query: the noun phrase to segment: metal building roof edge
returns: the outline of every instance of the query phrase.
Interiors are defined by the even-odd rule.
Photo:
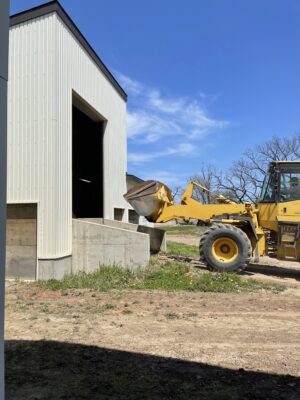
[[[38,6],[24,11],[14,15],[10,16],[10,25],[11,27],[28,21],[34,19],[44,16],[51,13],[56,12],[75,37],[84,48],[105,76],[123,99],[127,102],[127,94],[117,81],[116,79],[105,65],[98,55],[85,38],[79,29],[61,5],[57,0],[54,0],[47,3],[42,4]]]

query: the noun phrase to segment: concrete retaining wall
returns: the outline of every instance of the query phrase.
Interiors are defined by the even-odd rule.
[[[68,256],[63,258],[53,259],[38,259],[38,280],[45,280],[54,279],[59,280],[63,279],[65,275],[72,273],[72,256]]]
[[[23,279],[36,279],[37,255],[37,204],[16,204],[7,206],[7,219],[6,230],[7,234],[6,247],[6,277],[19,277]]]
[[[116,265],[127,268],[134,269],[144,268],[148,265],[150,258],[150,244],[149,235],[142,233],[132,231],[113,227],[106,225],[85,220],[79,220],[77,219],[73,221],[73,243],[72,266],[72,272],[75,273],[81,271],[90,272],[96,270],[103,265]]]
[[[160,229],[146,226],[128,223],[100,218],[90,218],[86,219],[82,219],[83,221],[87,221],[96,223],[129,231],[144,233],[149,235],[150,239],[150,252],[155,254],[161,251],[166,251],[166,232]]]

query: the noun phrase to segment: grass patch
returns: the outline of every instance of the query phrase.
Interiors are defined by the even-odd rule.
[[[123,314],[128,315],[133,313],[134,312],[128,309],[126,309],[122,311]]]
[[[144,271],[133,272],[116,267],[103,267],[93,273],[83,273],[67,276],[61,281],[52,280],[46,281],[40,281],[32,284],[46,289],[55,290],[78,289],[93,289],[99,291],[107,291],[113,289],[162,290],[173,291],[227,292],[250,292],[264,290],[279,292],[285,289],[285,286],[249,279],[245,279],[237,275],[224,273],[219,273],[203,272],[189,266],[188,264],[175,262],[168,262],[164,264]],[[107,305],[108,309],[113,307]]]
[[[48,306],[49,305],[42,305],[41,310],[40,308],[41,312],[47,313],[48,314],[50,312]]]
[[[168,242],[167,245],[167,253],[173,254],[175,255],[190,256],[195,257],[199,256],[199,249],[197,246],[189,245],[181,243],[172,242]]]
[[[129,288],[131,283],[135,276],[131,271],[114,266],[109,267],[107,266],[103,266],[97,271],[90,273],[83,272],[76,274],[72,274],[65,276],[63,280],[58,281],[53,279],[46,281],[40,281],[36,283],[40,287],[55,290],[78,289],[93,289],[97,291],[106,291],[114,289],[120,289]]]
[[[190,278],[189,272],[190,268],[187,264],[172,262],[168,262],[160,267],[145,271],[142,275],[140,280],[135,286],[139,289],[153,289],[176,290],[189,290],[191,277]]]
[[[196,279],[193,284],[193,290],[197,291],[210,292],[221,292],[225,293],[234,292],[253,292],[261,290],[265,290],[269,291],[278,292],[285,290],[285,286],[280,285],[271,283],[266,283],[261,281],[250,279],[245,279],[239,276],[234,274],[224,273],[203,273],[200,279]]]
[[[165,230],[168,234],[173,235],[182,235],[199,236],[203,234],[203,233],[209,228],[205,226],[187,225],[171,225],[173,226],[167,225],[163,225],[160,227],[159,225],[159,229]]]
[[[165,313],[164,315],[166,319],[174,319],[172,320],[176,319],[179,319],[179,315],[173,312],[167,312],[169,313]]]
[[[116,305],[115,304],[107,303],[103,305],[103,310],[108,310],[115,309],[116,307]]]

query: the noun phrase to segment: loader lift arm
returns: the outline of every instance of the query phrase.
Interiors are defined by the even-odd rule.
[[[231,215],[235,215],[242,214],[245,210],[245,204],[238,204],[227,199],[222,196],[216,196],[217,204],[202,204],[193,198],[194,186],[198,186],[203,190],[208,191],[206,188],[193,181],[190,181],[185,191],[181,197],[181,203],[178,205],[170,203],[165,203],[161,209],[159,214],[155,220],[155,222],[167,222],[173,219],[196,219],[208,222],[214,218],[224,214]]]

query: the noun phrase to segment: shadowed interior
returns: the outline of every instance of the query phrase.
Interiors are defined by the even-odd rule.
[[[73,217],[78,218],[103,218],[103,140],[104,122],[97,120],[95,121],[73,104],[73,138],[72,149],[73,195]]]

